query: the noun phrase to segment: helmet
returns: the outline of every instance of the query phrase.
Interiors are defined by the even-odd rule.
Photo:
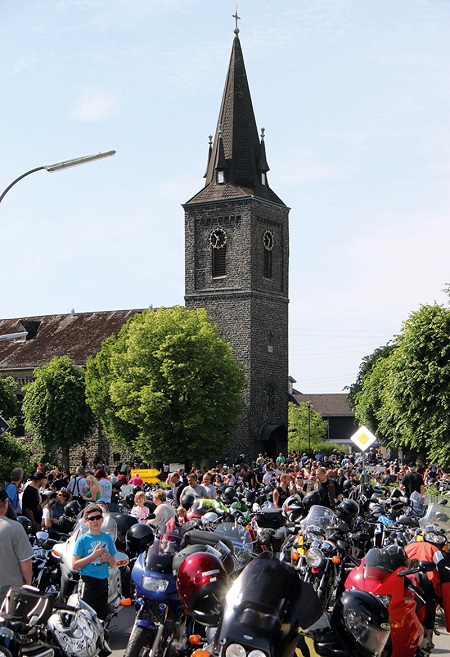
[[[126,534],[126,545],[128,552],[136,556],[147,550],[146,549],[154,543],[154,533],[152,528],[148,524],[140,523],[136,523],[129,528]]]
[[[59,610],[50,617],[48,621],[48,626],[58,644],[62,650],[63,654],[69,657],[90,657],[97,652],[97,648],[102,645],[102,640],[103,630],[101,624],[96,615],[93,611],[88,609],[86,604],[80,603],[80,608],[73,610]]]
[[[125,500],[126,505],[131,509],[134,505],[134,497],[135,493],[133,492],[126,495]]]
[[[286,499],[282,506],[282,515],[286,518],[291,522],[295,521],[299,517],[303,515],[304,509],[303,504],[299,495],[292,495]]]
[[[80,504],[77,500],[73,500],[71,501],[65,505],[64,510],[65,515],[69,517],[70,518],[75,518],[80,513],[82,509]]]
[[[315,505],[321,505],[321,497],[319,492],[317,491],[313,491],[304,496],[303,501],[304,506],[306,511],[309,511],[310,508]]]
[[[390,634],[390,623],[388,610],[376,596],[367,592],[353,589],[345,592],[335,604],[330,619],[331,626],[341,641],[352,654],[357,654],[363,657],[376,657],[381,654]]]
[[[219,556],[209,552],[201,551],[187,556],[182,562],[179,568],[176,582],[179,595],[185,607],[195,620],[204,625],[216,625],[219,619],[222,605],[228,586],[228,576]]]
[[[348,490],[354,487],[352,481],[348,480],[345,480],[343,484],[343,490]]]
[[[359,514],[359,506],[354,500],[348,499],[343,499],[340,503],[336,508],[336,513],[339,519],[348,524],[351,525],[356,518]]]
[[[447,535],[445,529],[435,524],[427,525],[422,532],[423,536],[423,540],[434,545],[435,546],[440,549],[444,548],[447,542]]]
[[[185,494],[187,495],[182,496],[181,501],[181,505],[182,505],[184,509],[189,510],[193,504],[195,500],[195,496],[190,493]]]
[[[207,512],[202,518],[202,524],[207,527],[212,525],[213,526],[214,526],[219,517],[218,514],[212,511]]]
[[[27,532],[31,531],[32,525],[31,521],[28,517],[20,515],[17,517],[17,521],[22,525],[26,532]]]
[[[235,498],[235,491],[234,487],[230,486],[228,486],[224,491],[223,496],[225,503],[230,504],[232,504]]]
[[[247,490],[245,496],[246,504],[251,507],[254,502],[255,502],[256,498],[256,492],[252,490]]]
[[[274,490],[273,486],[268,486],[270,485],[266,486],[264,490],[266,497],[266,499],[272,501],[273,497],[273,490]]]

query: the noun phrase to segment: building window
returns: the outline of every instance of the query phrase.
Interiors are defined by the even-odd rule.
[[[268,381],[265,386],[266,404],[266,408],[269,413],[273,413],[275,410],[275,405],[276,387],[273,381]]]
[[[264,246],[263,261],[263,274],[265,278],[272,279],[272,264],[273,242],[274,244],[273,234],[268,230],[264,232],[263,241]]]
[[[217,183],[220,184],[224,184],[225,182],[225,172],[222,170],[218,170],[217,173]]]
[[[267,344],[268,353],[273,353],[273,342],[274,344],[273,333],[270,331],[269,330],[268,337],[268,346]]]
[[[227,237],[225,231],[221,228],[215,228],[210,234],[210,238],[212,262],[212,277],[215,278],[226,276],[226,263]]]

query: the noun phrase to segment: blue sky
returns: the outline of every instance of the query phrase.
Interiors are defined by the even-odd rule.
[[[449,282],[450,198],[450,2],[441,0],[240,0],[240,35],[258,127],[265,127],[270,185],[290,209],[290,372],[302,392],[338,392],[354,381],[362,358],[400,331],[402,321],[422,304],[447,301],[441,289]],[[181,205],[203,187],[209,135],[214,134],[233,39],[235,2],[221,0],[0,0],[0,38],[1,126],[0,191],[22,173],[34,167],[100,151],[116,149],[116,157],[57,173],[37,172],[15,185],[0,206],[3,281],[0,308],[2,318],[34,315],[182,304],[184,292],[184,217]]]

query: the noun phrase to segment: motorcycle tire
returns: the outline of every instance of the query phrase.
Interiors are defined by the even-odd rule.
[[[3,646],[0,646],[0,656],[3,657],[12,657],[12,654],[9,649]]]
[[[149,654],[154,642],[156,631],[135,625],[131,633],[124,657],[144,657]]]

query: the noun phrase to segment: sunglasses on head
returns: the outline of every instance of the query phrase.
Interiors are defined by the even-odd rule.
[[[97,516],[92,516],[87,518],[88,521],[93,521],[100,520],[104,517],[101,515],[95,515]]]

